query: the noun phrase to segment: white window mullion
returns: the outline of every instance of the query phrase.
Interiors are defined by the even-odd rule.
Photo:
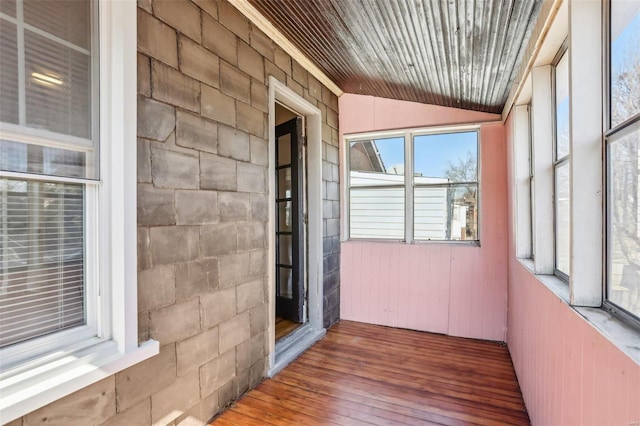
[[[411,244],[414,239],[414,217],[413,213],[414,209],[414,185],[413,172],[414,168],[413,159],[413,137],[409,132],[405,132],[404,138],[405,156],[405,168],[404,172],[405,184],[405,239],[406,243]]]

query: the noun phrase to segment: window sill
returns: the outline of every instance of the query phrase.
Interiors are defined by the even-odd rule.
[[[0,421],[4,423],[9,422],[50,403],[138,363],[159,353],[159,342],[150,340],[131,350],[123,353],[118,348],[116,342],[112,341],[103,342],[65,355],[52,362],[29,369],[22,369],[14,374],[8,372],[0,376],[0,411],[2,415]]]
[[[640,346],[638,342],[640,338],[640,333],[618,318],[612,315],[606,310],[601,308],[583,307],[572,306],[570,302],[569,285],[557,277],[552,275],[547,275],[535,274],[533,261],[530,259],[518,259],[521,265],[533,275],[554,294],[583,318],[602,335],[617,348],[637,364],[640,365]]]

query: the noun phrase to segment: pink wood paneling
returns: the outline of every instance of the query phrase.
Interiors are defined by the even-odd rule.
[[[541,425],[627,425],[640,423],[640,367],[617,348],[581,316],[548,289],[515,258],[513,227],[512,222],[509,227],[509,241],[507,342],[532,424]],[[511,118],[506,121],[508,158],[511,158]],[[513,213],[512,198],[509,196],[509,211]],[[509,181],[509,195],[513,191],[511,177]],[[511,213],[508,219],[513,222]],[[509,177],[512,172],[509,166]]]
[[[481,126],[480,247],[437,243],[409,245],[403,243],[350,241],[342,243],[341,262],[341,318],[370,323],[469,337],[503,341],[506,337],[507,269],[506,256],[507,252],[506,157],[504,134],[504,127],[500,122]],[[346,94],[340,97],[340,132],[346,134],[393,129],[484,122],[499,120],[500,115],[488,114],[409,102]]]

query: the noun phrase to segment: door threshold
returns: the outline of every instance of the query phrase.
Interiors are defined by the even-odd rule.
[[[307,349],[323,337],[326,333],[326,329],[313,329],[308,323],[301,326],[285,337],[279,340],[275,346],[275,361],[273,366],[267,373],[268,377],[272,377],[286,367],[290,363],[298,357]]]

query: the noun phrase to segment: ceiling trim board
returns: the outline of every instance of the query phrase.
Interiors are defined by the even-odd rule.
[[[237,9],[251,22],[269,37],[304,68],[338,97],[345,92],[292,43],[265,17],[253,6],[246,0],[227,0]]]

